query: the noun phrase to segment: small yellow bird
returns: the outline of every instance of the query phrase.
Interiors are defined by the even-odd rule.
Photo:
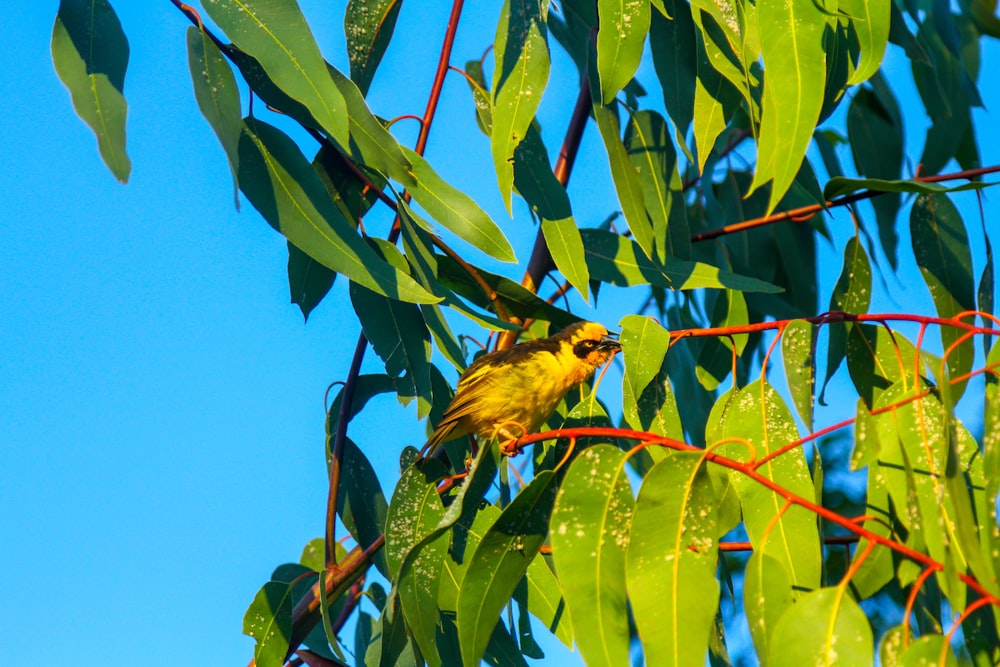
[[[593,376],[596,368],[607,362],[621,347],[604,326],[593,322],[578,322],[550,337],[522,343],[509,348],[483,355],[467,368],[461,377],[455,395],[434,432],[421,452],[423,457],[434,456],[445,442],[473,432],[482,444],[497,436],[513,439],[534,432],[547,420],[570,389]]]

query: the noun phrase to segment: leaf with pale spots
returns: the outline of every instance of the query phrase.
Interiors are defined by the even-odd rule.
[[[767,662],[769,667],[798,667],[805,665],[820,667],[834,667],[838,665],[874,665],[874,639],[869,621],[864,612],[849,595],[846,587],[822,588],[807,594],[783,614],[774,630]]]
[[[557,497],[550,524],[550,534],[556,571],[562,584],[567,607],[576,633],[577,646],[588,665],[615,667],[629,663],[629,629],[625,574],[630,522],[635,502],[625,469],[626,455],[619,448],[608,445],[597,445],[582,451],[570,466]]]
[[[672,452],[650,470],[643,480],[632,517],[627,557],[627,582],[632,611],[647,663],[683,666],[703,663],[707,650],[719,599],[719,584],[715,577],[718,552],[716,499],[702,452]]]
[[[459,643],[464,664],[468,667],[480,664],[493,632],[494,621],[509,602],[516,588],[546,538],[548,522],[557,489],[553,471],[542,471],[516,496],[487,531],[473,553],[461,585],[457,601],[457,619]]]

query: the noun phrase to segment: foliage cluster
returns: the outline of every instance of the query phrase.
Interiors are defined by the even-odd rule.
[[[984,224],[983,273],[975,277],[969,231],[950,194],[987,185],[971,109],[984,104],[978,88],[980,41],[1000,35],[994,0],[796,0],[763,3],[749,0],[506,0],[500,9],[490,57],[464,64],[470,109],[489,141],[496,183],[508,213],[522,199],[539,230],[528,260],[478,203],[449,184],[423,155],[464,3],[456,0],[417,145],[404,147],[365,99],[398,23],[402,0],[351,0],[346,5],[347,74],[325,59],[296,0],[208,0],[199,10],[170,0],[191,22],[186,42],[196,100],[226,153],[236,189],[288,242],[291,297],[307,318],[341,275],[362,331],[354,363],[329,410],[327,426],[330,481],[327,536],[307,545],[300,563],[280,566],[256,596],[244,620],[260,667],[284,664],[520,664],[544,654],[534,634],[544,628],[592,665],[655,664],[731,664],[730,652],[768,664],[873,664],[877,650],[883,665],[1000,661],[1000,537],[995,510],[1000,477],[1000,408],[992,252]],[[496,331],[496,346],[547,333],[581,318],[558,300],[569,289],[594,302],[616,287],[646,295],[645,307],[620,322],[624,363],[620,410],[599,401],[590,387],[566,399],[544,433],[520,439],[526,455],[508,460],[484,442],[474,455],[452,442],[453,461],[468,458],[468,469],[454,470],[403,451],[400,478],[388,502],[350,420],[377,394],[391,392],[432,424],[452,396],[448,381],[470,361],[457,328]],[[127,38],[108,0],[61,0],[52,39],[54,65],[115,178],[126,182],[132,167],[125,146]],[[579,225],[566,187],[586,125],[599,131],[617,198],[598,227]],[[554,165],[536,119],[552,70],[552,49],[570,54],[581,89]],[[871,313],[874,280],[894,280],[902,252],[911,252],[933,300],[936,313]],[[818,289],[818,247],[829,234],[827,211],[848,210],[856,233],[845,245],[840,277],[828,299]],[[845,367],[858,398],[840,422],[814,430],[817,383],[823,388]],[[887,47],[908,59],[922,108],[902,109],[881,67]],[[930,120],[921,156],[904,155],[904,120],[924,111]],[[396,220],[387,239],[366,235],[363,219],[372,207],[390,208]],[[454,247],[455,238],[512,269],[491,272]],[[955,415],[961,400],[984,417],[978,439]],[[384,364],[384,373],[359,374],[368,345]],[[537,295],[544,277],[559,274],[566,282],[550,299]],[[910,249],[900,249],[897,225],[908,204]],[[644,57],[652,60],[656,82],[634,78]],[[752,643],[730,638],[744,617]],[[353,644],[339,636],[348,618],[356,619]],[[863,491],[842,480],[850,470],[866,479]],[[351,533],[351,550],[337,542],[338,524]],[[913,341],[899,330],[903,322],[920,326]],[[854,428],[850,456],[842,440]]]

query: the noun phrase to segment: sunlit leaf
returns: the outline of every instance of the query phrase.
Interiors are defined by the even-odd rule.
[[[821,667],[834,667],[838,665],[874,665],[874,639],[869,621],[865,613],[848,594],[845,587],[822,588],[806,594],[796,603],[787,609],[779,621],[773,635],[767,664],[772,667],[799,667],[806,664]]]
[[[599,27],[596,39],[597,64],[602,104],[610,104],[620,90],[626,86],[638,68],[651,18],[650,4],[643,0],[597,0]]]
[[[581,452],[568,470],[558,494],[551,521],[550,534],[556,571],[562,584],[567,607],[572,620],[580,653],[588,665],[606,665],[613,667],[629,663],[629,630],[625,581],[628,534],[634,501],[626,473],[624,452],[613,446],[597,445]]]
[[[256,59],[270,78],[289,96],[305,106],[323,129],[342,146],[349,146],[348,111],[343,97],[328,73],[327,66],[310,29],[295,0],[218,0],[204,4],[204,9],[216,24],[220,26],[239,49]]]
[[[743,352],[749,337],[746,333],[715,336],[707,339],[699,354],[696,372],[699,381],[706,390],[713,391],[730,373],[734,366],[734,355],[737,359]],[[716,328],[737,327],[749,324],[749,316],[746,300],[739,290],[726,290],[719,292],[716,296],[711,318],[711,327]]]
[[[812,323],[802,320],[795,320],[785,327],[781,342],[783,364],[790,394],[797,412],[808,430],[812,431],[815,393],[815,364],[814,327]]]
[[[867,313],[871,299],[872,285],[871,266],[866,252],[858,237],[851,237],[845,246],[842,270],[831,297],[828,310],[859,314]],[[823,391],[839,367],[846,354],[847,339],[854,324],[849,322],[842,324],[833,324],[828,326],[829,336],[826,376]]]
[[[856,33],[861,54],[861,60],[846,84],[856,85],[866,80],[880,67],[888,42],[890,22],[890,10],[891,0],[839,0],[838,10],[851,17],[850,26]]]
[[[632,611],[648,664],[683,665],[703,664],[718,603],[719,585],[715,578],[718,543],[715,538],[717,517],[713,487],[700,452],[675,452],[656,465],[644,478],[633,513],[627,557],[627,579]]]
[[[509,213],[511,208],[511,196],[514,176],[512,160],[517,146],[525,136],[538,108],[549,77],[550,66],[545,18],[548,4],[537,0],[504,0],[494,44],[495,66],[493,81],[493,127],[491,137],[491,147],[501,195]]]
[[[808,146],[822,106],[824,85],[826,73],[822,39],[826,18],[813,0],[793,0],[785,3],[763,3],[758,6],[758,21],[765,73],[760,133],[758,141],[759,156],[752,189],[772,180],[768,211],[773,210],[795,178]]]

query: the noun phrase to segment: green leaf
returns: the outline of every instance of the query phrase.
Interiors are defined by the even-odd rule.
[[[806,664],[821,667],[834,667],[838,665],[874,665],[874,639],[869,621],[865,613],[849,595],[844,587],[822,588],[808,593],[784,613],[778,623],[771,641],[767,664],[771,667],[799,667]]]
[[[584,247],[579,229],[572,219],[562,220],[543,220],[542,225],[542,231],[550,254],[557,267],[563,274],[572,286],[578,290],[585,300],[588,298],[589,271],[586,263]]]
[[[75,111],[96,135],[102,159],[116,178],[123,183],[127,182],[131,171],[131,163],[126,152],[126,126],[127,106],[124,96],[124,85],[129,56],[129,45],[117,15],[107,0],[61,0],[53,30],[51,45],[53,63],[57,74],[70,93]]]
[[[945,494],[945,476],[949,453],[949,441],[946,429],[944,408],[933,394],[910,401],[918,392],[927,388],[925,384],[916,385],[899,382],[883,392],[873,407],[887,409],[874,417],[879,443],[878,469],[895,507],[907,509],[898,513],[898,518],[911,534],[908,542],[912,547],[925,549],[932,558],[946,565],[946,572],[938,575],[938,580],[951,603],[959,608],[964,606],[964,584],[952,578],[955,567],[964,572],[966,561],[956,535],[956,517],[953,503]]]
[[[447,537],[435,530],[446,514],[433,479],[428,479],[418,466],[410,466],[402,475],[394,493],[386,518],[386,557],[390,571],[395,577],[395,585],[407,625],[424,658],[432,665],[441,665],[436,643],[436,628],[438,620],[437,604],[442,563],[448,544]]]
[[[352,282],[350,289],[351,302],[361,323],[364,334],[385,365],[386,372],[393,378],[402,377],[412,383],[408,390],[421,399],[418,403],[418,418],[423,418],[429,410],[432,397],[430,374],[430,361],[431,347],[430,336],[420,310],[416,305],[387,298]]]
[[[254,119],[246,119],[240,143],[240,168],[239,179],[241,190],[268,222],[291,242],[325,266],[383,295],[418,303],[430,303],[440,300],[428,293],[408,276],[380,260],[358,235],[333,204],[320,178],[292,140],[279,130]]]
[[[940,667],[958,667],[959,663],[954,654],[949,648],[947,638],[940,634],[928,634],[911,641],[910,645],[904,650],[899,660],[898,667],[921,667],[927,665],[936,665]]]
[[[717,139],[723,132],[739,106],[741,98],[741,92],[716,70],[709,58],[701,30],[696,34],[698,47],[697,75],[694,102],[693,131],[697,153],[698,170],[702,173],[706,173],[706,164],[711,156]]]
[[[463,663],[467,666],[479,665],[491,637],[493,620],[498,618],[546,538],[549,518],[557,489],[552,471],[541,471],[511,502],[487,531],[471,557],[471,561],[462,580],[457,603],[457,622]]]
[[[742,355],[749,338],[747,333],[707,338],[700,352],[696,368],[696,376],[706,390],[713,392],[734,368],[734,355],[737,359]],[[719,292],[716,296],[711,319],[711,327],[716,328],[737,327],[749,324],[749,314],[745,297],[738,290],[727,290]]]
[[[694,116],[694,102],[697,76],[698,50],[690,6],[686,3],[678,0],[664,0],[670,20],[658,13],[653,13],[649,33],[652,58],[657,77],[662,84],[665,107],[680,136],[685,136]]]
[[[746,528],[754,548],[774,557],[787,569],[793,589],[806,591],[819,587],[821,568],[821,546],[814,513],[799,506],[788,507],[782,514],[783,498],[738,472],[731,470],[730,475],[742,503]],[[792,417],[778,392],[763,379],[738,391],[724,415],[723,428],[724,437],[733,440],[719,446],[716,451],[725,456],[741,461],[748,460],[753,452],[758,460],[800,437]],[[809,499],[815,498],[815,491],[802,448],[796,447],[756,468],[757,472],[798,496]]]
[[[261,667],[282,667],[289,647],[289,641],[292,631],[292,613],[291,584],[283,582],[269,581],[259,590],[244,616],[243,625],[243,633],[253,637],[257,640],[254,651],[255,663]]]
[[[367,549],[384,533],[388,508],[386,500],[377,476],[371,463],[358,446],[349,437],[345,442],[338,496],[337,511],[345,527],[361,547]],[[373,559],[380,572],[387,578],[390,576],[385,558],[385,550],[379,549]]]
[[[813,324],[803,320],[796,320],[789,323],[785,328],[781,339],[783,364],[790,394],[797,412],[805,425],[807,430],[811,432],[813,428],[813,415],[815,392],[815,361],[814,328]]]
[[[350,140],[350,144],[341,144],[342,150],[350,153],[356,161],[371,167],[409,187],[415,186],[415,169],[407,152],[388,131],[380,120],[373,115],[357,85],[334,67],[328,65],[328,74],[343,97],[347,108]]]
[[[642,483],[633,513],[627,556],[627,581],[632,610],[647,663],[684,666],[704,663],[719,599],[719,584],[715,578],[718,543],[716,539],[717,517],[712,483],[704,466],[704,455],[699,452],[673,452],[649,471]]]
[[[966,311],[974,311],[976,306],[969,239],[962,219],[957,209],[946,195],[919,195],[911,210],[910,229],[915,258],[933,299],[939,317],[950,318]],[[949,376],[955,378],[970,372],[975,354],[973,338],[958,342],[965,332],[950,326],[940,326],[942,350],[947,351],[955,345],[946,358]],[[956,403],[963,393],[966,382],[951,385],[953,399]]]
[[[337,274],[318,262],[289,242],[287,246],[289,255],[287,269],[291,300],[292,303],[298,305],[306,321],[313,310],[322,300],[330,290]]]
[[[651,14],[650,3],[643,1],[611,0],[598,0],[597,4],[599,24],[596,40],[597,64],[602,104],[611,104],[619,91],[627,85],[635,73],[641,60],[644,43],[650,26]]]
[[[595,105],[593,112],[607,152],[612,176],[625,219],[636,242],[647,258],[655,257],[653,230],[645,209],[642,184],[626,148],[621,139],[618,117],[613,108]]]
[[[882,62],[888,42],[890,23],[890,14],[891,0],[839,0],[837,10],[851,16],[850,27],[856,33],[861,53],[860,61],[846,85],[857,85],[871,77],[879,68]]]
[[[620,286],[647,284],[672,289],[686,290],[702,288],[732,289],[747,292],[761,292],[772,293],[781,292],[780,288],[760,280],[731,273],[703,263],[669,258],[660,268],[647,258],[632,240],[618,234],[596,229],[582,229],[581,233],[584,243],[588,266],[592,279]]]
[[[788,569],[779,559],[755,548],[747,563],[744,578],[744,592],[745,608],[751,636],[758,655],[767,657],[773,649],[772,638],[781,618],[793,602],[793,588]]]
[[[423,157],[403,146],[404,153],[413,165],[413,173],[417,180],[415,185],[409,190],[415,201],[419,204],[441,225],[475,247],[500,261],[513,262],[517,260],[509,242],[495,222],[470,197],[451,186],[440,177]]]
[[[494,44],[495,66],[493,81],[493,128],[491,136],[491,147],[501,195],[509,213],[511,209],[511,197],[514,175],[512,160],[518,145],[525,136],[538,108],[549,77],[550,63],[548,50],[546,22],[547,4],[538,0],[504,0]]]
[[[689,259],[691,254],[690,230],[687,222],[683,186],[678,169],[676,152],[669,136],[666,121],[654,111],[640,111],[634,113],[627,127],[624,141],[631,163],[638,174],[642,189],[644,205],[652,224],[653,238],[657,257]]]
[[[344,23],[351,77],[363,94],[367,95],[371,82],[391,39],[403,0],[350,0],[346,9]]]
[[[842,177],[837,177],[830,180],[824,188],[824,194],[827,199],[831,199],[843,195],[864,190],[871,190],[891,193],[900,192],[924,194],[930,195],[973,190],[980,190],[998,184],[976,181],[950,187],[935,183],[912,180],[851,179]]]
[[[529,566],[526,576],[526,602],[515,592],[515,598],[519,605],[526,605],[529,612],[534,616],[568,648],[572,648],[574,636],[572,625],[566,610],[560,583],[543,558],[535,558]]]
[[[629,629],[625,580],[628,533],[634,502],[625,467],[625,453],[611,445],[597,445],[582,451],[570,466],[559,492],[551,519],[550,534],[556,571],[560,579],[581,655],[589,666],[607,665],[614,667],[629,664]]]
[[[639,396],[659,373],[670,343],[670,333],[650,317],[635,315],[626,315],[620,323],[622,329],[619,338],[624,356],[625,368],[623,381],[629,385],[634,396]]]
[[[256,59],[268,76],[281,90],[304,106],[327,134],[342,146],[349,146],[348,111],[343,97],[328,73],[327,66],[296,0],[217,0],[205,4],[204,8],[213,21],[221,27],[239,49]]]
[[[871,199],[878,223],[880,239],[886,256],[895,269],[897,262],[897,237],[895,222],[901,199],[898,192],[892,192],[893,188],[921,187],[916,181],[898,181],[902,171],[904,152],[904,128],[899,108],[892,91],[881,75],[876,75],[872,82],[874,86],[873,91],[864,88],[857,91],[848,109],[847,126],[851,149],[857,170],[871,179],[846,179],[837,175],[827,183],[824,193],[826,199],[865,188],[889,192]],[[864,180],[867,185],[856,185],[856,180]]]
[[[195,95],[199,108],[219,140],[225,152],[234,180],[234,198],[237,209],[239,209],[238,187],[239,143],[242,127],[242,114],[238,88],[230,66],[220,51],[203,30],[191,26],[187,31],[188,59]]]
[[[791,185],[803,160],[822,107],[826,71],[822,37],[826,26],[826,18],[813,0],[791,0],[785,3],[761,3],[757,11],[763,59],[766,70],[758,145],[759,157],[751,191],[769,180],[773,181],[767,210],[772,212]]]
[[[832,294],[828,310],[859,314],[867,313],[871,301],[872,281],[870,261],[858,237],[851,237],[845,246],[842,271]],[[832,324],[828,327],[829,337],[827,366],[823,394],[827,385],[839,367],[846,354],[847,339],[853,325],[852,323]]]
[[[885,389],[905,378],[907,382],[913,384],[917,376],[923,373],[923,366],[912,344],[898,331],[889,332],[885,327],[869,324],[853,324],[848,336],[847,351],[848,370],[859,395],[870,409]],[[913,368],[916,363],[921,365],[917,368]]]

